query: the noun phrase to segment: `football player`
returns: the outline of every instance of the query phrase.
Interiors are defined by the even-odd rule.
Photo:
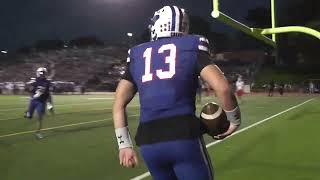
[[[202,179],[213,179],[213,169],[202,137],[203,133],[199,119],[195,116],[195,99],[199,75],[214,89],[231,123],[229,129],[215,138],[222,139],[232,134],[240,126],[240,111],[236,101],[230,90],[229,85],[224,75],[216,65],[212,64],[209,58],[209,42],[205,37],[197,35],[188,35],[189,21],[185,10],[175,6],[166,6],[154,13],[150,27],[151,35],[151,41],[134,47],[129,51],[128,66],[125,75],[118,85],[113,106],[113,118],[116,136],[118,143],[120,164],[126,167],[134,167],[139,163],[133,146],[128,127],[126,106],[139,91],[140,105],[140,121],[135,139],[136,143],[140,147],[140,151],[153,179],[167,180],[182,179],[187,180]]]
[[[35,110],[37,111],[38,119],[38,127],[35,135],[40,139],[43,138],[41,132],[43,121],[43,115],[44,117],[46,107],[51,112],[53,112],[52,97],[51,99],[50,89],[50,85],[51,85],[50,81],[46,78],[47,70],[46,68],[42,67],[41,67],[37,69],[36,74],[36,78],[31,78],[31,80],[26,84],[30,87],[31,95],[29,104],[28,109],[25,114],[25,117],[31,119]]]

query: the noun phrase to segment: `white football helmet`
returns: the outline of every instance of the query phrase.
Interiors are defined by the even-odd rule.
[[[36,74],[37,77],[45,77],[46,73],[47,73],[47,69],[43,67],[41,67],[37,69]]]
[[[165,6],[159,10],[155,12],[150,24],[149,27],[151,34],[151,41],[159,39],[157,38],[168,37],[179,36],[188,34],[189,30],[189,18],[185,10],[176,6]]]

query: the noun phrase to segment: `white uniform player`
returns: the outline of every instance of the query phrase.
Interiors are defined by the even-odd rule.
[[[244,93],[244,82],[241,77],[238,77],[237,81],[236,82],[236,96],[240,104],[241,102],[242,104],[242,97]]]

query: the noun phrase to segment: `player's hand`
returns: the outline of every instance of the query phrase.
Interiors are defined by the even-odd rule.
[[[47,102],[47,109],[49,110],[53,110],[53,105],[49,102]]]
[[[231,122],[227,131],[221,134],[214,136],[213,138],[217,140],[221,140],[231,135],[232,134],[238,129],[239,125],[236,125],[232,123]]]
[[[129,148],[131,147],[128,148],[124,148],[119,150],[119,155],[120,165],[124,166],[125,167],[129,167],[133,168],[138,165],[138,159],[136,153],[133,148]]]

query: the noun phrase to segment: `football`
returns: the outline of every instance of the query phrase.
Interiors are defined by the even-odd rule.
[[[228,130],[230,122],[227,119],[226,113],[225,112],[219,105],[214,102],[210,102],[210,103],[205,104],[202,109],[200,115],[200,119],[203,123],[205,126],[207,133],[211,136],[215,136],[222,133],[226,132]]]

